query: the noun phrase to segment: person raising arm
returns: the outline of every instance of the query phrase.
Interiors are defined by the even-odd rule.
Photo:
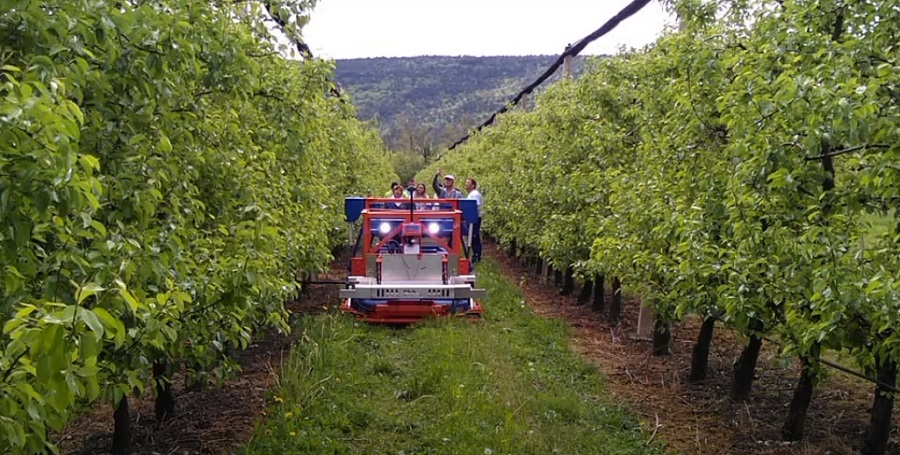
[[[454,188],[455,177],[450,174],[445,175],[443,181],[443,186],[439,182],[439,178],[442,173],[442,169],[439,168],[433,179],[433,187],[437,198],[448,199],[462,199],[463,195],[458,189]]]

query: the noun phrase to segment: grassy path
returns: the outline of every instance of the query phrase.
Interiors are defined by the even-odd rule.
[[[502,277],[495,264],[486,260],[478,269],[480,285],[489,289],[485,319],[474,324],[458,320],[437,320],[402,329],[368,326],[337,314],[308,315],[301,318],[298,329],[304,334],[286,362],[268,419],[257,428],[254,439],[238,453],[251,454],[543,454],[639,454],[663,452],[647,443],[650,434],[642,433],[637,422],[605,399],[600,375],[569,350],[567,329],[561,321],[534,316],[524,303],[518,289]]]

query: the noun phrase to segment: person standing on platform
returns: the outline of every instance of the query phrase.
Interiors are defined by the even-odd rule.
[[[477,181],[473,178],[466,178],[465,187],[468,194],[466,199],[472,199],[477,201],[478,215],[477,221],[471,224],[471,228],[473,229],[472,240],[472,244],[473,254],[472,259],[473,265],[481,260],[482,252],[482,244],[480,236],[480,230],[483,213],[483,197],[481,193],[477,188]]]
[[[443,181],[443,186],[438,181],[440,174],[442,174],[442,169],[438,169],[438,171],[435,175],[432,182],[436,197],[443,199],[462,199],[463,195],[458,189],[454,188],[455,177],[450,174],[445,175]]]

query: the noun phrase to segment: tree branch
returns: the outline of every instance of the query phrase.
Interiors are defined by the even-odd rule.
[[[892,147],[892,144],[865,144],[857,146],[848,148],[820,155],[811,157],[806,157],[804,161],[809,161],[820,160],[824,158],[832,157],[867,149],[887,149]]]
[[[257,54],[258,53],[247,52],[246,55],[253,58],[261,58],[273,56],[278,55],[278,52],[274,51],[270,51],[272,52],[261,53]]]
[[[314,57],[307,44],[290,35],[287,28],[288,25],[286,21],[280,17],[274,9],[270,1],[264,1],[263,3],[268,14],[277,24],[288,39],[293,42],[300,55],[307,59],[313,59]]]
[[[151,48],[135,43],[126,35],[121,33],[116,36],[123,38],[131,47],[132,47],[141,51],[161,56],[165,56],[166,54],[160,50]]]
[[[7,370],[3,374],[2,382],[6,382],[6,381],[13,372],[16,365],[30,350],[26,349],[16,357],[12,362]]]

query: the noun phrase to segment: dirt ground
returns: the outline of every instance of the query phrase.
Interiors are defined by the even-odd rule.
[[[836,372],[816,391],[808,416],[806,441],[789,445],[780,441],[780,430],[798,373],[796,366],[779,360],[775,349],[764,344],[752,397],[749,403],[737,404],[728,399],[731,365],[744,344],[733,333],[717,326],[710,355],[709,379],[701,385],[688,385],[685,380],[689,370],[692,345],[702,322],[696,317],[672,326],[671,356],[662,358],[650,356],[650,342],[632,337],[637,322],[638,302],[627,298],[619,325],[606,323],[606,315],[593,312],[589,305],[577,306],[575,297],[561,297],[550,281],[545,282],[491,244],[485,244],[486,255],[497,260],[507,277],[519,284],[537,314],[564,318],[572,329],[572,349],[603,371],[611,398],[640,418],[650,436],[685,454],[835,455],[857,453],[867,425],[873,390],[872,384]],[[200,391],[185,390],[176,376],[174,382],[178,410],[171,419],[161,424],[155,421],[152,397],[132,398],[133,453],[171,455],[204,454],[228,454],[252,437],[254,424],[264,416],[282,361],[295,339],[272,332],[260,337],[249,349],[237,355],[242,372],[219,388],[211,386]],[[108,453],[112,436],[112,408],[99,406],[72,422],[57,438],[64,455]],[[294,312],[317,312],[337,303],[337,286],[317,285],[288,306]],[[347,258],[339,258],[328,275],[317,278],[338,280],[345,278]],[[890,453],[900,455],[900,426],[896,417]]]
[[[775,347],[764,344],[757,369],[751,401],[738,405],[729,399],[732,363],[739,356],[745,342],[732,332],[717,325],[710,353],[708,378],[703,384],[691,385],[685,380],[690,370],[691,352],[702,321],[699,317],[690,317],[682,323],[672,325],[671,355],[664,357],[652,357],[650,341],[635,338],[639,302],[626,296],[621,322],[615,326],[607,322],[606,315],[592,311],[590,305],[576,306],[576,295],[561,297],[549,277],[546,282],[493,245],[486,245],[486,255],[498,261],[506,275],[519,284],[532,308],[541,315],[564,318],[571,327],[573,338],[572,348],[600,369],[606,377],[606,384],[612,399],[640,418],[649,433],[666,442],[669,447],[687,454],[833,455],[858,453],[868,422],[868,412],[873,400],[874,385],[836,371],[815,391],[808,415],[805,440],[797,443],[782,443],[780,433],[799,373],[796,363],[780,360]],[[896,412],[889,454],[900,454],[900,421]],[[612,297],[607,284],[607,302]]]
[[[237,360],[242,370],[236,377],[225,381],[222,387],[211,385],[199,391],[186,389],[179,375],[172,380],[177,402],[174,416],[161,424],[156,421],[153,398],[149,393],[140,398],[131,398],[132,454],[162,455],[229,454],[252,437],[256,422],[265,416],[265,410],[273,398],[270,394],[275,385],[282,361],[288,354],[295,337],[271,331],[258,337],[248,350],[237,353]],[[110,453],[113,429],[113,408],[109,405],[102,405],[74,420],[56,437],[63,455],[90,455]],[[337,303],[338,285],[314,285],[297,299],[287,304],[292,313],[314,313],[324,311]],[[333,266],[330,273],[316,277],[322,280],[338,280],[346,278],[346,258],[340,258]]]

